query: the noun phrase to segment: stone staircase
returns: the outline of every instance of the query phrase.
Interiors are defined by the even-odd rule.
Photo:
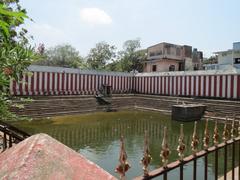
[[[120,95],[113,95],[111,98],[112,108],[117,110],[122,109],[127,109],[137,107],[148,109],[156,109],[166,111],[170,111],[173,104],[185,102],[186,104],[191,103],[199,103],[207,105],[207,111],[211,112],[215,116],[219,117],[232,116],[235,114],[240,117],[240,112],[239,110],[240,106],[240,102],[238,101],[219,100],[194,98],[178,97],[167,96],[151,95],[135,94],[137,95],[129,94],[124,94]],[[25,103],[25,108],[23,109],[11,108],[11,110],[21,116],[27,116],[36,118],[43,117],[48,117],[69,114],[76,114],[89,112],[100,111],[104,111],[108,106],[100,105],[98,104],[94,96],[80,95],[66,95],[64,96],[38,96],[32,97],[33,101],[29,103]]]

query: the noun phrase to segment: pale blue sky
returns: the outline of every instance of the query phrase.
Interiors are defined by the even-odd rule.
[[[56,45],[62,43],[69,43],[79,50],[81,55],[86,55],[90,48],[94,47],[97,42],[104,41],[116,45],[120,51],[122,45],[125,40],[141,38],[142,48],[147,48],[147,47],[163,41],[173,43],[190,45],[203,51],[205,56],[209,56],[213,52],[232,48],[232,42],[240,41],[240,15],[239,10],[240,4],[240,0],[144,0],[39,0],[20,0],[22,6],[26,8],[30,17],[35,21],[33,22],[28,22],[27,27],[35,39],[33,43],[44,43],[47,47]]]

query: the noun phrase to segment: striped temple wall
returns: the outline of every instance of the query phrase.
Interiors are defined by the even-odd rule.
[[[133,88],[133,78],[132,74],[128,73],[99,72],[95,71],[85,71],[76,69],[64,68],[49,67],[37,66],[30,66],[29,72],[24,74],[21,80],[22,83],[17,83],[13,79],[10,84],[10,90],[11,94],[16,95],[72,95],[76,94],[85,95],[92,95],[97,93],[103,84],[107,84],[112,86],[112,93],[130,93]]]
[[[150,76],[145,74],[146,75],[138,75],[135,77],[136,84],[135,82],[136,88],[135,86],[136,93],[149,94],[156,94],[174,96],[204,97],[215,98],[236,99],[240,99],[240,74],[207,74],[203,75],[199,74],[195,74],[193,72],[191,73],[172,75]]]
[[[113,93],[129,93],[134,92],[142,94],[156,94],[174,96],[181,96],[204,97],[215,98],[236,99],[240,99],[240,73],[215,71],[179,72],[157,73],[139,73],[135,75],[131,73],[104,72],[92,71],[85,71],[76,69],[36,66],[29,66],[29,73],[23,75],[22,82],[24,83],[16,83],[15,81],[11,81],[10,88],[12,94],[17,95],[59,95],[61,94],[66,95],[71,94],[92,95],[97,93],[102,84],[107,84],[112,86]]]

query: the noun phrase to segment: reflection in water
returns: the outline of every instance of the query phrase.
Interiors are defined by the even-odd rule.
[[[153,159],[149,167],[152,170],[161,166],[160,153],[164,126],[167,126],[169,146],[171,151],[169,163],[178,159],[177,151],[180,123],[175,121],[171,121],[169,116],[160,114],[159,112],[133,111],[119,111],[121,112],[97,113],[73,116],[67,116],[57,117],[50,120],[43,120],[28,122],[27,121],[15,122],[13,124],[26,131],[33,134],[41,132],[47,133],[73,149],[79,152],[115,176],[114,169],[118,163],[119,149],[120,144],[119,140],[121,135],[124,135],[126,151],[128,156],[128,161],[132,167],[127,173],[127,178],[131,178],[143,174],[141,163],[140,165],[140,160],[143,156],[144,138],[144,133],[146,129],[149,134],[149,142],[150,152]],[[184,139],[186,146],[185,156],[191,154],[191,146],[190,146],[194,123],[184,123]],[[202,142],[205,122],[199,121],[197,131],[200,142],[198,149],[202,149],[203,147]],[[210,154],[209,157],[209,179],[214,179],[214,156]],[[204,176],[203,169],[204,159],[198,159],[198,174],[200,180]],[[184,166],[185,172],[185,177],[192,177],[192,165],[190,162],[188,165]],[[179,170],[177,169],[169,174],[169,179],[177,179]],[[212,139],[214,126],[214,123],[209,122],[209,127],[210,139]],[[223,158],[219,158],[219,173],[223,173],[222,163],[223,165]],[[223,128],[220,124],[219,129],[221,134]],[[230,156],[231,150],[229,150],[229,158]],[[219,156],[223,157],[221,152]],[[209,145],[212,146],[212,141]]]

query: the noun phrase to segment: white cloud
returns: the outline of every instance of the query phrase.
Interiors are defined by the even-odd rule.
[[[84,8],[80,10],[80,17],[83,22],[93,25],[106,24],[111,24],[112,22],[112,18],[104,11],[98,8]]]

